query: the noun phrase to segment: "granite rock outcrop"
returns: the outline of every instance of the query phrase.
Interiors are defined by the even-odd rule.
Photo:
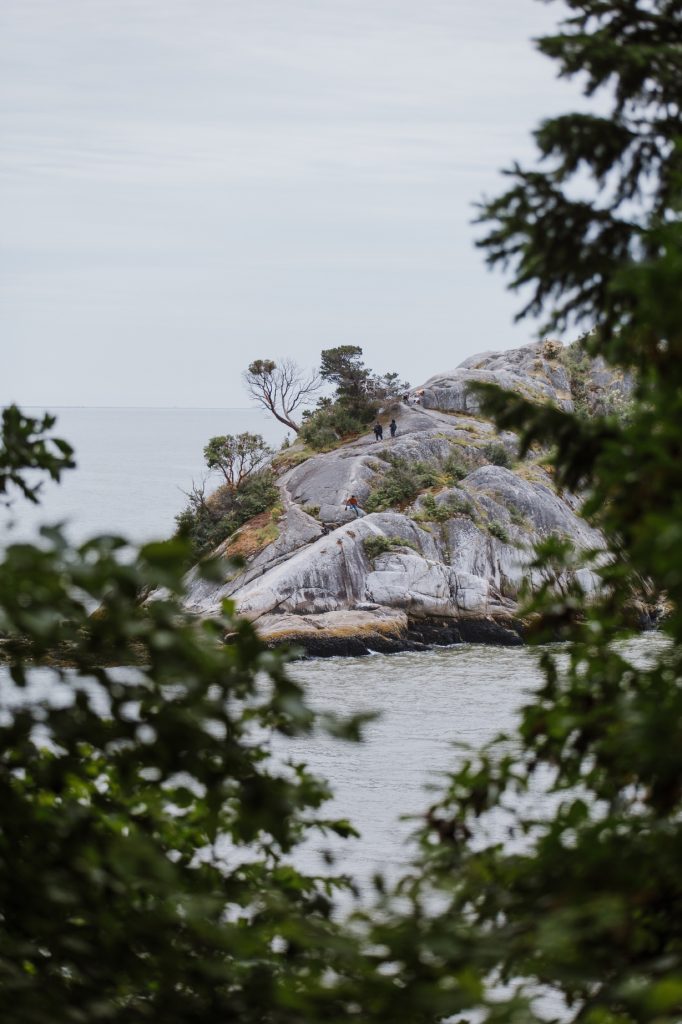
[[[196,614],[210,614],[224,598],[232,598],[239,612],[254,621],[261,634],[271,643],[291,642],[316,655],[398,650],[427,644],[465,641],[519,643],[524,629],[519,619],[519,595],[524,582],[533,588],[532,550],[537,541],[553,534],[568,538],[578,551],[599,548],[602,537],[580,517],[577,497],[559,493],[538,457],[513,462],[517,448],[514,434],[499,434],[484,417],[469,384],[483,379],[516,390],[534,400],[572,408],[571,381],[556,343],[540,343],[507,352],[484,354],[467,360],[454,371],[431,378],[404,400],[385,410],[398,424],[398,436],[377,442],[369,433],[326,453],[314,454],[280,474],[278,481],[284,510],[279,523],[279,536],[251,558],[239,572],[226,559],[224,580],[210,583],[190,572],[187,603]],[[401,507],[357,515],[345,506],[346,497],[355,493],[362,508],[397,458],[404,464],[427,464],[439,470],[438,482]],[[587,568],[577,571],[588,595],[596,587],[597,580]],[[511,467],[491,463],[491,450],[503,445]],[[443,468],[454,455],[460,468],[458,481],[449,480]],[[609,387],[605,368],[599,368],[601,388]]]

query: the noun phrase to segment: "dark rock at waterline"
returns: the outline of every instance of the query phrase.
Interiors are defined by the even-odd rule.
[[[433,648],[468,643],[484,644],[494,646],[516,646],[523,643],[524,625],[519,621],[510,619],[505,621],[468,619],[456,621],[445,619],[408,619],[403,628],[392,633],[366,629],[359,626],[356,633],[349,632],[347,628],[334,629],[333,616],[326,616],[326,623],[320,623],[317,629],[298,628],[295,622],[289,622],[286,631],[280,629],[275,637],[265,634],[266,644],[272,648],[284,646],[302,651],[304,656],[317,658],[334,657],[355,657],[373,654],[389,654],[407,651],[426,651]],[[305,617],[307,624],[319,617]]]

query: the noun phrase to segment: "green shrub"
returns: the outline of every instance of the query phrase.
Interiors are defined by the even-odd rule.
[[[451,513],[447,505],[443,504],[437,504],[433,493],[426,493],[422,498],[420,503],[421,513],[419,517],[423,517],[426,521],[437,522],[445,522],[451,517]]]
[[[184,510],[176,516],[177,536],[187,537],[191,541],[194,558],[198,559],[205,555],[234,533],[239,527],[256,515],[274,507],[279,499],[279,492],[270,469],[252,475],[236,491],[225,484],[206,498],[202,488],[196,488],[188,495],[189,501]]]
[[[582,418],[589,418],[596,415],[607,415],[615,417],[621,423],[627,424],[631,415],[633,404],[631,395],[615,386],[606,390],[596,388],[592,381],[592,360],[585,347],[584,339],[579,339],[561,350],[561,361],[568,373],[570,390],[575,413]]]
[[[583,345],[581,339],[562,349],[560,359],[567,371],[569,379],[569,385],[575,413],[582,417],[587,417],[591,414],[590,403],[590,382],[591,360]]]
[[[305,414],[299,434],[306,444],[318,451],[329,450],[365,431],[367,427],[376,415],[377,403],[369,403],[365,406],[351,407],[346,401],[321,404],[316,410]]]
[[[409,541],[394,537],[389,537],[379,534],[364,538],[363,542],[363,548],[368,558],[373,559],[396,548],[403,547],[407,547],[417,551],[418,549],[415,544]]]
[[[508,510],[512,523],[518,527],[525,530],[532,530],[533,526],[525,516],[516,508],[512,506]]]
[[[432,493],[424,494],[420,502],[420,508],[427,517],[432,520],[436,518],[438,511],[438,507],[435,501],[434,495]]]
[[[299,435],[309,447],[317,451],[323,451],[332,449],[339,443],[340,439],[332,424],[325,415],[312,416],[303,423]]]
[[[507,449],[501,442],[492,442],[484,446],[483,453],[490,464],[510,469],[514,461]]]
[[[510,543],[511,538],[504,524],[498,520],[491,520],[486,524],[489,533],[504,543]]]
[[[453,515],[466,515],[470,516],[473,512],[473,505],[470,499],[463,494],[453,493],[448,495],[445,502],[449,518]]]
[[[470,470],[460,454],[453,452],[443,461],[443,471],[446,478],[449,483],[457,483],[469,474]]]
[[[371,512],[404,506],[414,500],[421,491],[438,483],[439,473],[437,468],[421,461],[410,461],[398,456],[391,456],[388,470],[383,476],[380,483],[370,494],[365,504],[366,509]]]
[[[446,495],[442,503],[437,503],[433,494],[428,493],[422,496],[420,504],[420,510],[414,518],[418,521],[433,522],[445,522],[454,517],[463,515],[472,517],[474,512],[474,505],[468,497],[461,493],[453,493]]]

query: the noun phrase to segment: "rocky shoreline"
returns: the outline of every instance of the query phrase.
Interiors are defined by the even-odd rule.
[[[314,658],[367,656],[373,654],[390,654],[409,651],[425,651],[433,648],[469,643],[503,646],[517,646],[524,643],[525,625],[520,619],[497,619],[461,618],[457,620],[442,618],[416,619],[403,615],[393,628],[382,628],[383,622],[370,612],[348,613],[347,619],[341,618],[342,613],[330,613],[330,621],[324,622],[325,616],[303,616],[264,634],[267,646],[274,648],[284,646],[300,651],[304,657]]]
[[[577,552],[601,548],[603,538],[580,517],[580,499],[557,489],[539,451],[519,461],[514,434],[500,434],[482,415],[471,384],[485,379],[534,399],[572,409],[571,382],[560,344],[550,341],[500,353],[484,353],[414,389],[420,404],[396,402],[383,411],[398,423],[397,437],[378,441],[370,433],[322,453],[307,451],[299,441],[274,460],[282,507],[275,536],[262,546],[249,545],[249,523],[216,550],[226,567],[222,580],[208,582],[193,570],[188,577],[187,608],[199,616],[212,614],[226,597],[234,601],[238,613],[252,620],[267,645],[292,645],[315,657],[415,650],[458,643],[522,644],[525,630],[518,611],[522,590],[539,586],[543,578],[532,565],[534,543],[554,535],[568,540]],[[397,465],[403,474],[426,474],[427,484],[416,486],[410,500],[389,505],[383,497]],[[597,362],[580,385],[596,394],[627,390],[627,384]],[[559,582],[579,582],[587,601],[599,584],[587,561]],[[236,538],[249,553],[243,566],[236,571],[230,556]],[[376,509],[358,517],[344,505],[353,493],[361,506]]]

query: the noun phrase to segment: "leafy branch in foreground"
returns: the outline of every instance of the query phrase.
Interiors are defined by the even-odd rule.
[[[236,618],[228,602],[221,614],[198,623],[181,608],[188,543],[179,540],[144,545],[133,560],[123,538],[102,536],[72,548],[59,529],[44,529],[41,545],[15,544],[7,548],[0,570],[0,628],[2,659],[8,670],[0,692],[0,1007],[3,1021],[35,1024],[91,1020],[188,1022],[200,1020],[281,1021],[303,1018],[328,963],[327,948],[341,941],[331,917],[335,891],[347,884],[343,879],[309,877],[292,867],[287,856],[311,830],[352,835],[349,824],[319,815],[329,789],[301,765],[286,759],[286,738],[311,732],[315,722],[281,655],[264,649],[250,624]],[[13,455],[14,481],[22,490],[42,451]],[[358,721],[333,723],[336,735],[357,736]],[[216,568],[208,561],[196,570],[209,578]],[[155,599],[143,604],[138,595],[151,592]]]
[[[56,422],[56,418],[48,413],[39,419],[24,415],[16,406],[12,405],[2,410],[0,458],[0,495],[6,496],[11,486],[15,486],[28,500],[37,503],[42,480],[34,476],[28,477],[26,470],[45,471],[54,481],[59,481],[64,470],[74,467],[73,450],[66,441],[50,436],[49,432]]]

